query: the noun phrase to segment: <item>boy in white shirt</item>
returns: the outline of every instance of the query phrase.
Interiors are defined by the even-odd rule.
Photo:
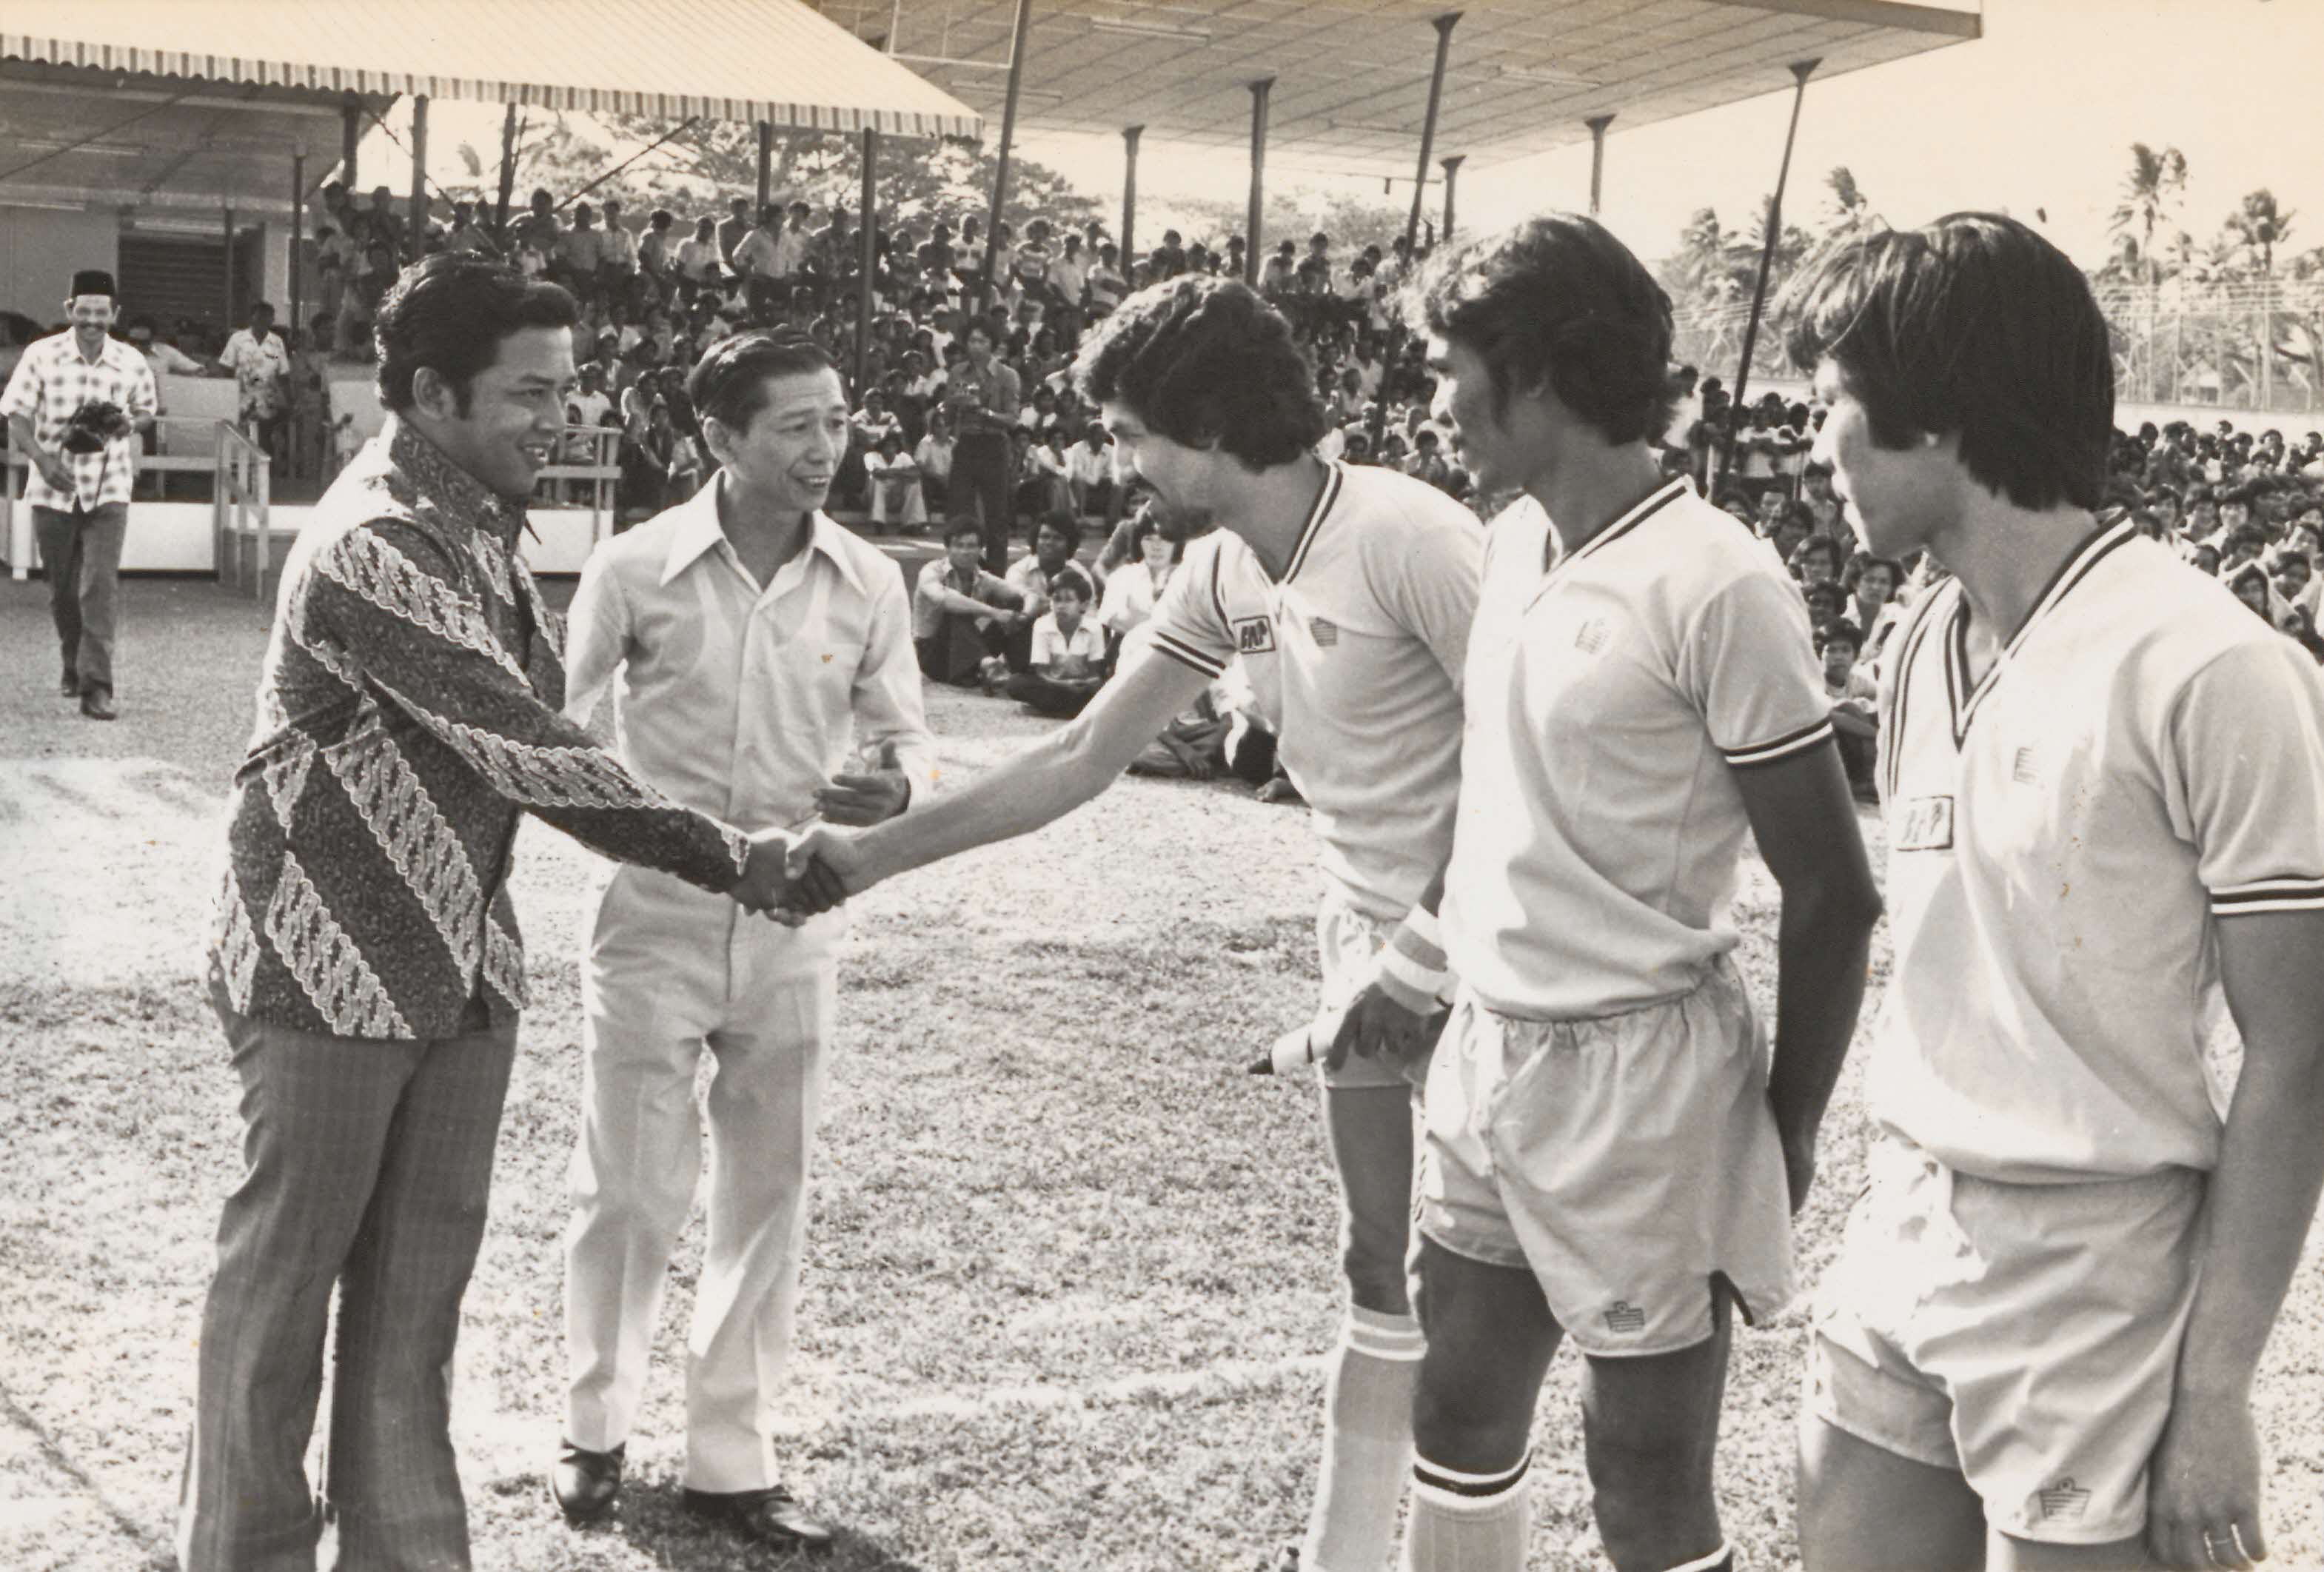
[[[1050,587],[1049,607],[1031,627],[1030,670],[1012,675],[1006,685],[1006,694],[1041,714],[1064,718],[1078,716],[1104,680],[1106,644],[1103,629],[1089,616],[1089,587],[1077,574],[1060,574]]]

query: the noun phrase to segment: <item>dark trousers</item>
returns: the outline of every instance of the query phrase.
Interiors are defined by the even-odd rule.
[[[925,679],[950,685],[973,688],[980,685],[982,662],[986,657],[1007,654],[1008,636],[1003,630],[988,622],[981,625],[976,618],[966,614],[945,613],[936,633],[916,640],[916,652]]]
[[[35,537],[49,584],[52,617],[60,645],[62,672],[84,692],[113,692],[118,606],[118,571],[125,536],[127,504],[115,502],[87,511],[77,504],[70,512],[33,506]]]
[[[1059,682],[1037,672],[1025,671],[1010,676],[1006,686],[1006,694],[1044,715],[1067,719],[1078,716],[1098,691],[1097,685]]]
[[[998,576],[1007,571],[1009,537],[1014,520],[1012,447],[1004,434],[975,432],[961,435],[954,448],[947,504],[948,518],[977,517],[984,533],[984,568]]]
[[[254,1022],[219,1003],[218,1011],[242,1088],[243,1176],[222,1211],[217,1264],[201,1321],[196,1413],[181,1487],[178,1549],[183,1572],[312,1572],[325,1510],[338,1523],[338,1572],[464,1572],[470,1565],[465,1504],[449,1437],[450,1378],[461,1304],[484,1228],[493,1153],[516,1040],[513,1024],[425,1042],[355,1041]],[[333,1284],[341,1292],[323,1510],[318,1511],[303,1465],[318,1408]]]

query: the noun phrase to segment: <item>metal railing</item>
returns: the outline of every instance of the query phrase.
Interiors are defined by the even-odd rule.
[[[265,450],[235,425],[220,421],[213,463],[213,561],[219,581],[240,587],[247,578],[252,597],[263,603],[272,558],[270,515],[272,495],[272,459]]]
[[[4,429],[0,430],[0,444],[5,444],[5,459],[0,459],[0,545],[5,546],[11,577],[21,581],[28,577],[37,550],[28,508],[23,505],[22,485],[31,468],[31,457],[14,448]],[[138,476],[186,473],[217,475],[217,462],[215,453],[140,453],[135,469]],[[232,430],[231,422],[212,417],[160,415],[155,420],[157,447],[168,446],[161,439],[172,428],[203,435]],[[222,447],[226,438],[217,435],[215,441]]]

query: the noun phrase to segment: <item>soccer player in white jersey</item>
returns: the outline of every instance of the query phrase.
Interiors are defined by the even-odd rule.
[[[2324,684],[2302,651],[2131,523],[2097,525],[2114,411],[2107,325],[2074,264],[2015,220],[1969,213],[1850,245],[1811,281],[1790,347],[1829,412],[1818,444],[1858,537],[1880,558],[1926,549],[1952,576],[1915,606],[1895,637],[1880,718],[1895,964],[1868,1068],[1873,1179],[1821,1292],[1802,1429],[1801,1544],[1810,1569],[2245,1567],[2265,1553],[2250,1389],[2324,1179]],[[2241,1076],[2230,1093],[2210,1045],[2228,1017],[2242,1037]]]
[[[1462,724],[1460,681],[1478,590],[1483,533],[1472,513],[1433,487],[1387,469],[1345,467],[1314,456],[1327,421],[1286,322],[1241,282],[1190,274],[1143,291],[1111,314],[1079,357],[1080,384],[1170,517],[1210,515],[1220,527],[1194,542],[1115,677],[1077,721],[923,812],[862,834],[814,831],[798,863],[818,855],[853,893],[895,874],[1047,824],[1096,795],[1238,655],[1321,839],[1322,1097],[1328,1142],[1340,1179],[1349,1311],[1327,1388],[1325,1458],[1304,1547],[1282,1558],[1305,1572],[1378,1572],[1387,1560],[1409,1452],[1410,1397],[1422,1342],[1405,1284],[1414,1151],[1410,1077],[1442,1016],[1433,890],[1451,848]]]
[[[1426,1080],[1419,1262],[1425,1347],[1415,1410],[1414,1501],[1404,1565],[1414,1572],[1516,1572],[1526,1559],[1528,1444],[1541,1380],[1561,1341],[1584,1356],[1582,1428],[1599,1534],[1618,1572],[1731,1567],[1711,1483],[1733,1309],[1762,1321],[1790,1298],[1790,1218],[1812,1182],[1818,1128],[1855,1025],[1877,904],[1797,591],[1748,529],[1663,473],[1651,440],[1667,423],[1671,305],[1637,258],[1592,219],[1555,213],[1442,257],[1420,288],[1438,402],[1482,492],[1520,488],[1536,503],[1495,520],[1464,681],[1467,722],[1459,816],[1442,910],[1444,949],[1460,990]],[[1728,911],[1748,831],[1782,892],[1773,1064],[1731,956],[1739,937]]]

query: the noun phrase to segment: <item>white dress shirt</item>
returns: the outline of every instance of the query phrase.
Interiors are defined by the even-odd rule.
[[[587,562],[568,615],[567,714],[585,720],[607,686],[615,689],[617,750],[632,767],[678,800],[750,830],[800,824],[815,815],[814,793],[836,772],[860,770],[855,753],[892,741],[917,804],[934,788],[938,766],[925,717],[908,598],[894,560],[817,512],[806,546],[761,587],[750,576],[720,525],[716,503],[725,485],[723,471],[692,498],[599,547]]]

